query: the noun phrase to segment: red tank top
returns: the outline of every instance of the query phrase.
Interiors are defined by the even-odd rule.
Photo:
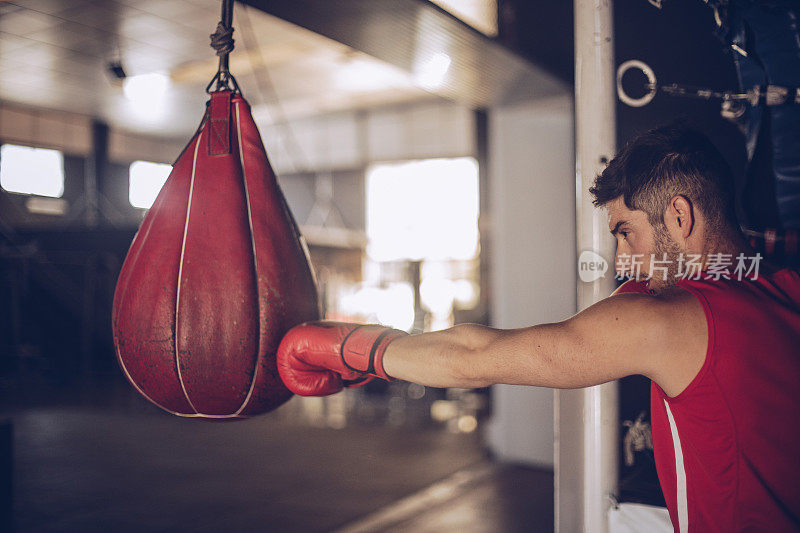
[[[672,398],[668,397],[655,382],[651,384],[651,423],[657,471],[675,532],[800,531],[800,275],[796,270],[784,269],[775,273],[741,281],[720,279],[682,280],[677,285],[692,293],[704,307],[709,335],[706,359],[700,371],[684,391]],[[647,292],[643,283],[629,282],[620,292]]]

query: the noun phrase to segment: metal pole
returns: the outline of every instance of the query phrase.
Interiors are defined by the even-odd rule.
[[[589,283],[578,281],[578,308],[582,310],[610,294],[614,288],[613,270],[614,244],[607,227],[606,215],[592,205],[588,190],[597,175],[616,152],[615,91],[613,44],[613,6],[611,0],[574,0],[575,37],[576,174],[578,254],[590,249],[609,261],[609,270],[603,278]],[[556,391],[556,531],[567,533],[582,531],[589,533],[604,533],[608,530],[607,515],[610,504],[609,495],[615,493],[618,476],[618,388],[616,382],[574,391]]]
[[[221,11],[221,22],[226,29],[230,29],[232,27],[233,13],[233,0],[222,0]],[[229,73],[229,54],[225,53],[220,56],[219,61],[219,67],[220,77],[227,77]]]

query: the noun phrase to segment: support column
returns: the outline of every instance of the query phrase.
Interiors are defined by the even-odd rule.
[[[577,224],[578,254],[586,250],[593,250],[609,262],[609,272],[598,280],[590,283],[578,281],[578,309],[582,310],[610,294],[614,290],[613,267],[614,243],[608,231],[605,213],[594,208],[588,190],[597,174],[614,155],[616,138],[613,39],[613,6],[611,0],[574,0],[575,32],[576,178]],[[608,384],[579,390],[557,391],[555,400],[556,472],[555,505],[556,531],[566,533],[577,532],[604,533],[608,530],[607,517],[610,501],[608,496],[616,491],[618,472],[618,389],[616,381]]]
[[[101,201],[105,176],[107,171],[109,128],[105,123],[95,120],[92,124],[92,152],[86,160],[86,166],[84,176],[84,188],[83,209],[84,222],[87,227],[93,228],[99,225],[102,213],[100,199]]]

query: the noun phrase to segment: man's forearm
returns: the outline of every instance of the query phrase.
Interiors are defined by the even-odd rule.
[[[384,357],[384,367],[389,376],[430,386],[471,388],[500,384],[525,385],[559,388],[576,388],[596,385],[633,374],[643,374],[663,386],[670,383],[671,376],[679,378],[674,389],[680,392],[697,373],[705,360],[707,334],[703,308],[689,292],[681,291],[661,298],[640,294],[624,294],[606,298],[564,321],[514,329],[496,329],[472,324],[460,325],[448,330],[400,338],[389,345]],[[698,355],[676,370],[668,365],[681,363],[686,353]],[[690,327],[695,328],[691,335],[679,335]],[[693,307],[687,309],[686,299]]]
[[[516,329],[496,329],[474,324],[462,324],[446,330],[400,338],[390,344],[384,356],[384,368],[389,376],[429,386],[444,387],[477,388],[498,384],[526,385],[559,388],[575,388],[599,384],[625,374],[593,348],[588,338],[597,336],[569,321],[546,324]]]
[[[485,361],[481,361],[480,356],[499,334],[499,330],[475,324],[462,324],[446,330],[409,336],[395,340],[388,347],[383,359],[384,370],[392,377],[434,387],[476,388],[493,384],[485,367]]]

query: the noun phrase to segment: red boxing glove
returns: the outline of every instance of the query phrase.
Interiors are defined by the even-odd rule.
[[[282,339],[277,352],[277,365],[280,376],[286,386],[296,394],[304,396],[324,396],[338,392],[345,386],[351,387],[361,385],[375,377],[391,380],[383,368],[383,355],[390,342],[399,337],[406,336],[405,332],[378,325],[368,325],[326,321],[304,323],[293,328]]]

